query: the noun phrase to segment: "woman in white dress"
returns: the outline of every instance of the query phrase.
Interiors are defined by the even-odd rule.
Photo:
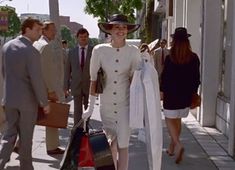
[[[111,42],[95,46],[92,53],[90,69],[91,80],[89,102],[89,107],[82,117],[86,119],[90,117],[93,111],[96,96],[95,89],[96,88],[97,72],[101,66],[106,75],[106,80],[104,89],[102,94],[100,94],[100,112],[104,130],[111,145],[111,149],[115,166],[117,170],[128,170],[128,149],[131,130],[129,126],[129,97],[130,85],[133,74],[141,60],[141,55],[139,49],[135,46],[126,44],[126,40],[127,34],[133,32],[139,28],[139,25],[129,23],[126,16],[121,14],[114,14],[108,23],[99,23],[98,26],[104,32],[111,35]]]

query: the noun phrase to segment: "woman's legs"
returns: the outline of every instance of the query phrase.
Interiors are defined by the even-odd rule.
[[[118,146],[117,139],[116,139],[111,142],[111,150],[114,163],[115,167],[116,170],[128,170],[128,160],[129,162],[128,155],[128,148],[118,148]]]
[[[181,142],[177,145],[176,146],[176,154],[177,152],[176,157],[175,163],[179,164],[182,160],[183,155],[184,151],[184,149]],[[181,131],[181,119],[180,118],[176,120],[177,128],[178,132],[178,136],[180,137]]]
[[[179,134],[181,130],[178,129],[180,128],[178,124],[178,120],[177,119],[165,118],[166,124],[168,128],[169,133],[171,137],[171,139],[174,145],[175,146],[180,143],[179,138],[180,134]]]
[[[178,131],[178,135],[180,138],[181,130],[181,118],[177,118],[179,119],[176,119],[176,122]]]
[[[174,151],[175,147],[172,137],[170,140],[170,143],[168,147],[167,151],[166,151],[169,156],[173,156],[174,155]]]
[[[111,149],[112,155],[115,168],[116,170],[117,168],[117,162],[118,156],[117,143],[117,139],[113,140],[111,143],[111,147],[110,145]]]
[[[128,148],[119,148],[118,151],[118,162],[117,166],[118,164],[117,168],[118,166],[117,170],[128,170],[128,163],[129,159],[128,156],[129,158],[128,153]]]
[[[179,163],[182,159],[183,152],[184,150],[179,138],[181,133],[181,118],[172,119],[170,118],[165,118],[166,124],[168,128],[169,132],[169,133],[174,144],[174,146],[176,150],[176,163]]]

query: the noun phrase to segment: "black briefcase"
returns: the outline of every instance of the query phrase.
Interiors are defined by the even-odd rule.
[[[89,134],[89,139],[90,143],[93,153],[95,165],[96,170],[115,170],[115,168],[109,143],[108,142],[106,136],[103,131],[100,131],[96,132]]]

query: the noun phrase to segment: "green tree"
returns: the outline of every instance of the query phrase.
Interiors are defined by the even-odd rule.
[[[96,38],[89,38],[89,43],[93,46],[97,45],[98,43],[99,45],[99,40]]]
[[[101,22],[106,21],[109,16],[116,13],[121,13],[128,16],[129,21],[134,22],[135,20],[135,16],[134,14],[136,9],[139,10],[142,8],[142,0],[86,0],[86,6],[84,10],[87,14],[93,15],[93,17],[98,17]]]
[[[3,36],[4,38],[9,37],[13,37],[17,35],[20,31],[21,23],[19,18],[16,13],[14,8],[9,6],[0,6],[0,11],[7,11],[8,13],[8,31],[0,31],[0,36]]]
[[[67,26],[63,25],[60,27],[61,39],[62,39],[67,41],[68,43],[69,48],[73,47],[75,45],[76,41],[74,37],[72,36],[71,31]]]
[[[153,18],[152,14],[153,16],[154,6],[154,0],[148,0],[147,5],[147,14],[145,20],[145,29],[143,31],[144,38],[144,42],[150,43],[152,40],[152,30],[153,32],[152,27]]]

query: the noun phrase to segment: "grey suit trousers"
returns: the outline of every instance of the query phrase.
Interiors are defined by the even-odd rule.
[[[20,170],[32,170],[34,169],[32,163],[32,143],[33,133],[37,116],[37,108],[30,108],[18,109],[7,107],[5,108],[6,118],[6,119],[8,123],[6,131],[1,141],[1,145],[2,149],[0,151],[0,169],[3,169],[6,163],[9,159],[14,147],[17,136],[18,134],[19,136],[19,141],[20,143],[19,150]]]
[[[84,104],[84,109],[87,109],[88,105],[88,99],[89,95],[87,95],[82,92],[82,93],[76,96],[74,96],[74,125],[78,123],[81,120],[83,111],[83,106]]]

